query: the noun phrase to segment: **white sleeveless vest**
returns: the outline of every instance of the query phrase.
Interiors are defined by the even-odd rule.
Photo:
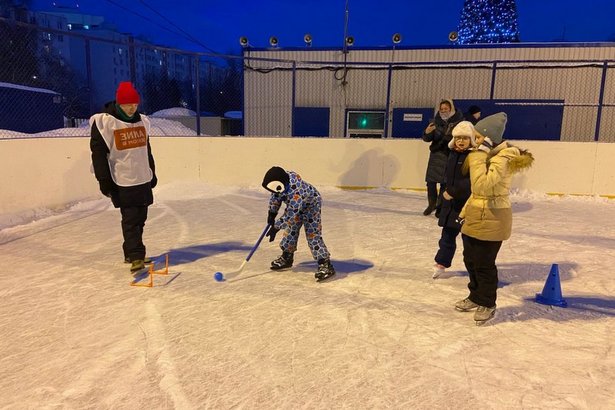
[[[150,168],[147,147],[148,136],[150,132],[150,121],[146,116],[141,114],[141,121],[134,123],[126,123],[109,114],[94,114],[90,119],[90,128],[95,123],[110,151],[108,158],[109,165],[112,177],[116,185],[126,187],[140,185],[151,181],[153,173]]]

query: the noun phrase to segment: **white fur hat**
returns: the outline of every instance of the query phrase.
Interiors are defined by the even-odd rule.
[[[468,121],[461,121],[453,128],[452,132],[453,138],[448,145],[450,149],[454,148],[454,137],[466,136],[470,137],[471,141],[471,146],[476,146],[475,137],[475,129],[472,123]]]

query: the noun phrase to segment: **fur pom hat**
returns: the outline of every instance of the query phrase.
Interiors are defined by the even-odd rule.
[[[454,146],[454,138],[464,136],[470,137],[471,146],[476,146],[475,137],[475,128],[471,122],[467,121],[461,121],[453,128],[452,133],[453,139],[449,142],[448,147],[453,150]]]
[[[267,171],[265,175],[263,180],[262,185],[265,189],[273,193],[280,193],[284,192],[287,188],[289,184],[290,179],[287,173],[282,167],[274,166]]]
[[[503,138],[502,138],[504,133],[507,121],[507,114],[503,112],[500,112],[489,116],[482,119],[476,123],[475,128],[478,132],[486,137],[489,137],[493,144],[495,146],[501,143]]]

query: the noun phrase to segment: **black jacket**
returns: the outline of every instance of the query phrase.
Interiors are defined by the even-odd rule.
[[[108,159],[109,149],[95,123],[93,123],[91,130],[90,148],[93,167],[96,179],[101,183],[111,184],[113,187],[111,194],[111,198],[113,203],[116,208],[136,206],[147,206],[153,203],[153,197],[152,188],[156,186],[157,182],[154,159],[152,155],[150,143],[148,137],[147,146],[149,165],[153,174],[152,180],[147,183],[135,186],[127,187],[121,187],[115,184],[112,179]],[[137,111],[131,120],[124,120],[117,111],[114,101],[105,104],[104,112],[109,114],[120,120],[130,123],[135,123],[141,121],[141,116]]]
[[[469,173],[463,175],[463,164],[470,151],[459,152],[451,149],[447,162],[445,174],[446,192],[454,199],[448,200],[443,198],[441,210],[438,222],[438,225],[444,227],[452,227],[460,229],[461,227],[457,220],[462,209],[471,194],[471,186]]]
[[[447,120],[443,120],[438,113],[434,119],[435,128],[430,134],[423,133],[423,140],[431,143],[429,148],[430,154],[425,178],[426,182],[434,182],[443,183],[445,178],[444,173],[448,155],[450,151],[448,145],[452,138],[452,130],[459,122],[463,120],[463,116],[460,111],[456,111],[454,115]]]

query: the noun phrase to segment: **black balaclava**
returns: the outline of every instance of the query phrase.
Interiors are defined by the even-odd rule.
[[[287,188],[290,180],[288,175],[284,169],[278,166],[274,166],[267,171],[264,177],[262,185],[264,188],[273,193],[280,193],[284,192]]]

